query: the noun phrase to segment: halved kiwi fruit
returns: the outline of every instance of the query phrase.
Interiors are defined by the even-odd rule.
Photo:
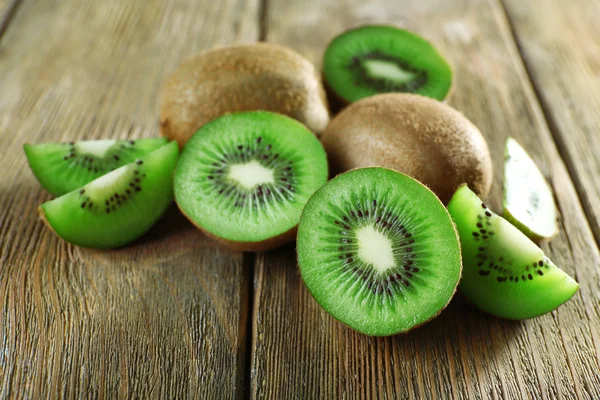
[[[166,138],[148,138],[133,140],[98,140],[61,143],[25,144],[24,150],[31,168],[34,174],[43,187],[55,196],[61,196],[79,188],[94,180],[155,150],[167,143]]]
[[[333,119],[322,136],[322,141],[327,151],[333,168],[336,172],[371,166],[380,166],[393,169],[411,176],[427,186],[446,204],[460,184],[467,183],[480,195],[486,197],[492,184],[492,165],[487,143],[477,128],[460,113],[446,104],[418,95],[393,93],[376,95],[351,104]]]
[[[355,330],[368,335],[385,336],[405,332],[432,319],[448,304],[456,289],[461,273],[461,256],[458,236],[448,212],[436,196],[422,184],[406,175],[383,168],[365,168],[351,171],[338,176],[327,183],[310,198],[303,212],[298,229],[297,244],[298,262],[303,281],[317,302],[335,318]]]
[[[448,208],[460,235],[464,267],[462,280],[459,287],[472,304],[484,311],[497,316],[509,319],[523,319],[530,318],[550,312],[571,298],[579,288],[579,284],[549,260],[541,249],[509,222],[493,213],[467,186],[461,186],[453,196]]]
[[[346,31],[332,40],[325,51],[323,63],[323,72],[327,88],[332,92],[335,98],[350,103],[375,94],[391,92],[403,92],[419,94],[442,101],[450,91],[452,84],[452,71],[446,60],[431,43],[416,34],[393,26],[367,25]]]
[[[319,140],[301,123],[280,114],[257,111],[230,114],[219,118],[203,126],[186,144],[176,169],[174,185],[176,202],[181,210],[199,229],[235,250],[254,251],[268,250],[293,240],[302,209],[308,199],[328,178],[326,154]]]
[[[503,210],[504,216],[531,239],[537,241],[550,238],[558,232],[557,219],[557,210],[550,187],[536,164],[515,139],[509,137],[506,143],[504,173],[504,193]]]
[[[311,62],[296,52],[283,46],[263,43],[256,43],[231,46],[212,50],[201,54],[183,63],[169,76],[164,85],[161,97],[161,132],[165,137],[178,141],[182,147],[192,135],[204,124],[224,114],[242,111],[265,110],[284,114],[300,121],[318,135],[323,131],[329,120],[329,115],[325,93],[316,70]]]
[[[96,248],[112,248],[124,245],[136,239],[148,230],[161,216],[173,200],[173,171],[177,161],[179,150],[176,142],[172,142],[128,165],[121,167],[93,181],[79,189],[41,205],[38,209],[44,222],[61,238],[78,246]]]

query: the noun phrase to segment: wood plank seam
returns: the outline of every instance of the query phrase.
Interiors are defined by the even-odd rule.
[[[523,47],[513,22],[509,16],[505,0],[498,0],[499,7],[502,11],[513,40],[518,51],[525,72],[528,80],[534,93],[538,104],[543,114],[544,118],[560,156],[568,171],[570,177],[574,184],[579,202],[583,209],[588,223],[590,227],[597,245],[600,249],[600,230],[597,226],[592,208],[588,198],[583,188],[584,186],[576,170],[572,157],[567,149],[556,120],[552,113],[549,105],[542,94],[542,91],[536,79],[534,79],[532,70],[530,64],[525,56]]]

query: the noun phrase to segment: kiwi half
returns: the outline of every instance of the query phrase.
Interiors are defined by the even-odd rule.
[[[403,92],[419,94],[441,100],[446,97],[452,87],[452,71],[446,60],[431,43],[411,32],[393,26],[367,25],[346,31],[332,40],[325,51],[323,63],[323,72],[327,88],[334,93],[334,97],[346,103],[351,103],[360,99],[380,93],[395,92]]]
[[[303,281],[317,302],[335,318],[355,330],[368,335],[385,336],[405,332],[435,317],[448,304],[456,289],[461,273],[461,260],[459,239],[449,214],[436,196],[423,185],[406,175],[382,168],[365,168],[351,171],[338,176],[330,181],[315,193],[308,202],[303,212],[298,229],[297,244],[298,262]]]
[[[253,251],[268,250],[293,240],[302,209],[310,196],[327,181],[328,173],[326,154],[319,140],[302,124],[281,114],[257,111],[230,114],[219,118],[203,126],[185,146],[176,170],[174,185],[176,202],[183,213],[200,229],[234,250]]]
[[[477,128],[464,116],[449,106],[435,100],[418,95],[393,93],[378,95],[364,99],[350,105],[334,118],[322,136],[322,141],[328,153],[333,168],[336,172],[371,166],[382,166],[410,175],[433,190],[443,202],[447,203],[456,189],[463,183],[467,183],[480,195],[484,197],[488,194],[492,183],[492,165],[487,143]]]
[[[530,318],[550,312],[571,298],[579,288],[579,284],[549,260],[541,249],[509,222],[493,213],[467,186],[461,186],[454,195],[447,207],[457,227],[461,241],[464,268],[463,275],[459,288],[474,305],[484,311],[497,316],[509,319],[523,319]]]
[[[300,121],[318,135],[322,132],[329,121],[329,115],[325,93],[317,73],[311,62],[299,54],[285,47],[266,43],[255,43],[220,48],[203,53],[181,64],[166,80],[161,94],[161,132],[165,137],[178,141],[182,147],[192,135],[204,124],[224,114],[243,111],[263,110],[281,113]]]
[[[81,188],[41,205],[38,209],[43,220],[59,237],[78,246],[96,248],[112,248],[122,246],[136,239],[148,230],[161,216],[173,200],[173,172],[179,153],[177,143],[172,142],[131,163],[106,174]]]
[[[159,148],[167,143],[166,138],[149,138],[133,140],[99,140],[62,143],[24,144],[24,150],[31,168],[34,174],[43,187],[55,196],[60,196],[82,187],[88,183]]]
[[[536,164],[515,139],[509,137],[506,143],[504,173],[504,193],[503,210],[504,216],[531,239],[537,241],[551,238],[558,232],[557,219],[557,210],[550,187]]]

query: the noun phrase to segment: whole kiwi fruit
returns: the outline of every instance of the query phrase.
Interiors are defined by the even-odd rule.
[[[329,121],[329,113],[325,93],[318,74],[311,62],[291,49],[277,45],[262,43],[252,43],[219,48],[198,55],[181,64],[165,81],[161,94],[160,125],[162,134],[183,146],[192,135],[204,124],[226,113],[261,110],[276,112],[289,116],[301,122],[318,135],[323,131]]]
[[[492,165],[487,143],[477,128],[464,116],[446,104],[420,95],[391,93],[368,97],[350,105],[334,118],[323,133],[322,141],[326,149],[334,172],[340,172],[361,167],[380,166],[396,170],[411,176],[426,185],[445,203],[449,201],[453,193],[461,184],[466,183],[482,198],[489,193],[492,181]]]

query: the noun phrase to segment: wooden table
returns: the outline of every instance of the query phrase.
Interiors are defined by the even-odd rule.
[[[0,398],[82,397],[105,398],[231,398],[244,397],[276,399],[416,398],[425,399],[467,398],[600,399],[600,23],[600,2],[591,0],[292,0],[0,0],[0,147]],[[103,138],[134,138],[158,135],[157,93],[164,75],[186,57],[215,45],[262,40],[291,46],[319,65],[326,42],[342,29],[366,22],[391,22],[422,33],[443,50],[455,67],[456,86],[449,103],[470,118],[488,138],[495,169],[490,205],[500,208],[504,138],[514,136],[526,147],[552,183],[561,215],[559,236],[544,248],[553,260],[581,283],[581,290],[565,305],[545,316],[522,322],[505,321],[485,315],[464,304],[459,295],[436,320],[408,334],[389,338],[370,338],[354,332],[333,320],[315,303],[299,279],[292,245],[266,254],[235,254],[223,249],[197,231],[173,208],[145,238],[123,249],[103,252],[77,248],[57,239],[38,219],[35,207],[50,198],[31,174],[22,150],[23,143]]]

